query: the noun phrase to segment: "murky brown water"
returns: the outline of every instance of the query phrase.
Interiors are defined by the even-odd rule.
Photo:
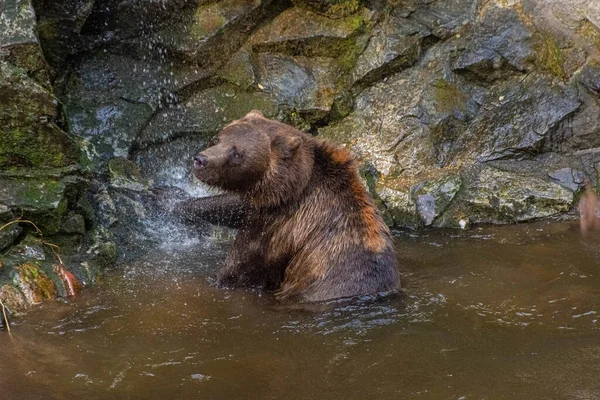
[[[225,256],[224,243],[190,246],[176,257],[172,254],[157,254],[113,272],[99,286],[66,303],[45,304],[14,324],[12,336],[1,333],[0,396],[7,399],[92,398],[294,399],[366,399],[598,399],[600,393],[600,236],[582,240],[575,224],[557,223],[477,229],[466,232],[428,232],[420,236],[400,235],[397,242],[405,296],[341,303],[326,311],[281,310],[267,293],[216,290],[209,282],[216,264]]]

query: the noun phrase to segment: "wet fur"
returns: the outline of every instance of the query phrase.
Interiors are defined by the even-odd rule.
[[[236,287],[249,286],[274,290],[277,299],[283,302],[312,302],[394,290],[400,287],[397,266],[390,231],[378,214],[372,201],[359,179],[356,163],[347,150],[309,136],[288,125],[269,120],[254,112],[228,126],[254,132],[259,131],[268,136],[271,142],[268,166],[259,179],[242,188],[230,188],[248,208],[224,267],[219,273],[218,281],[221,286]],[[215,184],[215,178],[211,176],[211,183]]]

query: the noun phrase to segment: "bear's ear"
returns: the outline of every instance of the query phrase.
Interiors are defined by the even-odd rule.
[[[297,136],[293,136],[289,137],[285,135],[276,135],[273,140],[272,145],[277,148],[282,158],[287,159],[291,158],[300,145],[302,141],[301,137]]]
[[[294,152],[300,145],[302,141],[302,139],[298,136],[294,136],[290,138],[288,142],[289,150],[292,152]]]
[[[257,117],[264,118],[264,117],[263,113],[259,110],[253,110],[249,112],[245,117],[251,118],[253,117]]]

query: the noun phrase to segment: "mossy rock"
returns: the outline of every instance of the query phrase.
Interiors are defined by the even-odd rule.
[[[18,287],[30,304],[36,304],[46,300],[55,299],[57,296],[57,290],[54,283],[40,267],[40,266],[34,263],[25,263],[16,267],[13,273],[13,284]]]
[[[116,158],[109,160],[108,164],[111,186],[118,188],[122,188],[137,191],[146,190],[150,184],[143,176],[138,166],[133,162],[124,158]]]
[[[55,124],[59,117],[57,108],[58,102],[51,93],[26,75],[25,71],[0,61],[0,168],[32,167],[39,168],[50,168],[63,167],[76,163],[78,154],[75,143]]]
[[[35,179],[22,179],[0,178],[0,202],[11,208],[23,214],[22,218],[34,221],[43,232],[45,234],[52,234],[58,232],[63,216],[66,212],[68,203],[65,194],[65,184],[58,180],[50,179],[43,180]]]

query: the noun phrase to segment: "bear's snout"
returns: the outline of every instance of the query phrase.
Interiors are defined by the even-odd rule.
[[[196,169],[200,169],[205,167],[208,163],[208,158],[205,156],[201,154],[200,154],[194,157],[194,168]]]

